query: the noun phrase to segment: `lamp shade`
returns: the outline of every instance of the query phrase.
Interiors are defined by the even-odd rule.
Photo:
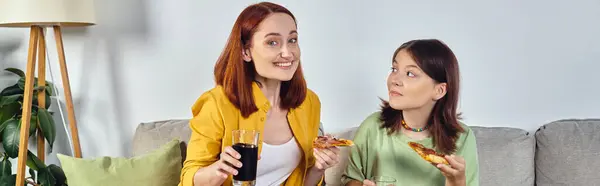
[[[95,24],[95,13],[93,0],[0,0],[0,27],[19,27],[42,26],[65,26],[69,27],[78,26],[89,26]]]

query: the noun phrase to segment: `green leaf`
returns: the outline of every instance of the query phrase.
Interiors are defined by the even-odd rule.
[[[16,184],[16,174],[15,174],[8,176],[4,176],[0,177],[0,186],[15,186]]]
[[[34,180],[35,182],[36,178],[36,174],[34,170],[30,168],[29,171],[29,173],[33,181]]]
[[[50,95],[46,94],[45,95],[45,108],[48,109],[50,107],[51,103],[51,99]],[[32,105],[33,107],[37,107],[38,101],[37,96],[38,98],[38,94],[36,93],[33,94]]]
[[[0,133],[11,123],[16,123],[18,125],[19,120],[13,119],[15,118],[11,118],[7,120],[0,125]]]
[[[38,110],[38,116],[39,126],[41,130],[49,145],[49,152],[52,152],[53,144],[55,140],[56,134],[55,123],[51,115],[46,109],[40,108]]]
[[[11,72],[20,76],[21,77],[25,77],[25,73],[21,70],[16,68],[7,68],[4,70]]]
[[[18,83],[17,83],[20,89],[24,90],[25,88],[25,77],[21,77],[18,81]],[[38,86],[38,79],[36,76],[34,79],[34,87],[33,85],[34,89]]]
[[[25,77],[21,77],[18,81],[18,83],[17,83],[20,89],[23,90],[25,89]],[[34,88],[37,84],[37,78],[35,78],[34,81]]]
[[[21,94],[16,94],[14,95],[6,96],[2,96],[0,99],[0,107],[11,104],[15,103],[19,103],[18,102],[23,95]]]
[[[49,94],[46,94],[45,97],[45,108],[48,109],[50,108],[52,102],[51,98]]]
[[[22,120],[21,118],[17,119],[13,119],[11,118],[0,125],[0,131],[2,135],[3,146],[10,158],[14,158],[18,155],[18,151],[20,131]],[[36,114],[35,116],[33,113],[30,119],[29,136],[32,136],[36,134],[37,130],[38,123]],[[18,126],[15,129],[14,126]]]
[[[36,114],[34,113],[32,113],[30,120],[29,136],[31,137],[32,136],[36,134],[36,132],[38,125],[38,118]],[[21,117],[18,121],[19,126],[19,130],[20,128],[22,123],[22,119]]]
[[[46,87],[44,86],[36,86],[33,91],[35,92],[33,93],[37,93],[38,91],[45,90]]]
[[[50,96],[56,96],[53,90],[55,89],[55,87],[53,83],[46,81],[46,94]]]
[[[66,179],[67,179],[65,174],[63,170],[58,166],[54,164],[52,164],[48,166],[48,168],[52,174],[56,181],[56,185],[65,185],[66,183]]]
[[[19,138],[20,135],[19,126],[18,122],[11,122],[6,126],[2,132],[2,141],[3,141],[2,145],[5,151],[10,158],[14,158],[18,157],[19,143],[20,139]]]
[[[17,84],[20,89],[24,90],[25,84],[25,77],[21,77],[18,81],[18,83]],[[50,90],[51,93],[54,86],[53,84],[47,81],[45,81],[45,83],[44,87],[48,87],[47,90]],[[38,87],[38,79],[36,76],[34,79],[34,89]]]
[[[38,182],[43,186],[52,186],[56,185],[57,181],[55,177],[53,175],[50,169],[49,168],[51,167],[46,167],[38,170]]]
[[[0,177],[7,176],[13,175],[12,174],[12,165],[8,158],[6,157],[4,157],[2,161],[1,163],[0,161]]]
[[[22,95],[24,92],[19,86],[19,84],[17,83],[2,90],[0,93],[1,96],[7,96],[11,95],[20,94]]]
[[[54,96],[53,90],[53,84],[47,81],[45,86],[42,86],[38,87],[37,84],[37,78],[35,78],[34,82],[33,100],[32,104],[37,104],[37,92],[44,88],[45,87],[46,100],[45,105],[46,108],[49,108],[51,103],[51,99],[50,96]],[[20,78],[17,84],[21,93],[22,96],[24,91],[25,82],[24,78]]]
[[[39,171],[39,170],[47,167],[37,156],[30,151],[28,150],[27,154],[28,158],[26,162],[26,165],[31,169],[36,170],[34,171]]]
[[[39,125],[37,114],[33,115],[32,115],[30,119],[30,127],[29,134],[30,136],[35,135],[38,127],[38,123]]]
[[[0,123],[3,123],[9,119],[10,119],[17,115],[21,114],[21,110],[20,109],[21,105],[18,103],[14,103],[12,104],[11,104],[0,107]]]

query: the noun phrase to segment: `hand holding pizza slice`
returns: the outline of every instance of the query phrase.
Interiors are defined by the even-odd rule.
[[[313,154],[315,158],[315,167],[319,170],[324,170],[334,166],[339,163],[339,155],[338,155],[340,151],[337,147],[345,146],[349,146],[353,145],[353,142],[349,140],[335,138],[331,136],[327,135],[328,136],[319,136],[314,139],[313,144],[314,149],[313,150]]]
[[[446,178],[446,185],[462,185],[466,185],[465,176],[465,162],[463,158],[458,156],[452,155],[446,155],[439,153],[432,149],[424,147],[421,143],[410,142],[407,144],[425,160],[437,167]]]

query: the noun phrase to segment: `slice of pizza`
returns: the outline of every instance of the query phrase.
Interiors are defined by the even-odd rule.
[[[351,141],[352,140],[337,138],[329,136],[318,136],[318,137],[314,139],[313,144],[314,147],[321,148],[327,148],[337,146],[351,146],[355,144]]]
[[[449,165],[448,161],[444,158],[444,154],[439,153],[432,149],[424,147],[423,145],[415,142],[408,142],[408,145],[424,159],[434,165],[440,164],[444,164]]]

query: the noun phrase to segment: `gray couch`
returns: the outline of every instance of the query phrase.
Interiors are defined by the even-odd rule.
[[[544,125],[534,132],[528,132],[520,129],[501,127],[487,127],[471,126],[477,138],[480,167],[480,185],[485,186],[552,186],[557,185],[589,186],[600,185],[600,119],[592,119],[578,120],[572,119],[552,122]],[[185,159],[185,144],[190,136],[188,120],[166,120],[141,124],[137,127],[133,144],[133,156],[141,155],[161,146],[174,138],[182,140],[182,149]],[[347,164],[347,149],[342,149],[343,158],[340,164],[326,171],[326,185],[340,185],[340,176]],[[339,137],[352,139],[356,128],[352,128],[334,135]]]

